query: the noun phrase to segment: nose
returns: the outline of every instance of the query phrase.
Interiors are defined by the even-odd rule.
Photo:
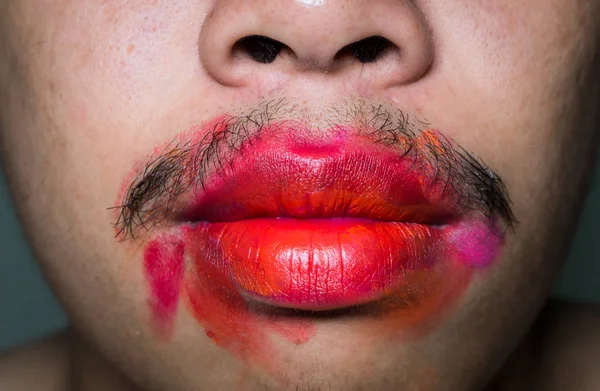
[[[412,0],[216,0],[203,25],[199,41],[200,59],[206,71],[219,83],[230,86],[242,86],[257,80],[274,80],[278,75],[311,72],[352,75],[369,78],[385,85],[402,85],[420,78],[428,70],[433,58],[433,48],[431,36],[424,16]]]

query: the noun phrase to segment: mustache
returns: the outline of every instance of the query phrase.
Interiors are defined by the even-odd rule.
[[[183,133],[137,164],[125,185],[117,205],[110,208],[116,211],[115,232],[118,239],[134,239],[144,232],[149,232],[168,219],[170,211],[180,197],[194,189],[203,188],[211,175],[220,175],[227,167],[231,167],[237,159],[243,158],[243,149],[261,137],[267,128],[270,132],[287,131],[291,129],[306,129],[294,136],[326,141],[340,132],[352,129],[365,139],[375,144],[384,145],[400,157],[414,159],[413,168],[417,170],[425,165],[433,167],[434,173],[432,183],[442,188],[442,196],[447,192],[453,192],[458,207],[462,210],[480,213],[490,219],[501,219],[506,227],[512,229],[517,222],[512,210],[512,203],[503,180],[481,160],[438,131],[432,131],[429,123],[398,109],[392,109],[382,104],[374,104],[359,100],[348,101],[319,110],[316,114],[307,110],[305,106],[291,102],[286,99],[264,101],[254,108],[236,115],[225,115],[212,121],[200,138]],[[284,122],[294,126],[273,127],[268,125]]]

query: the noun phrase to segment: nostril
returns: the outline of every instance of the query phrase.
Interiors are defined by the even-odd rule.
[[[338,57],[344,54],[349,53],[361,63],[369,63],[374,62],[389,50],[398,49],[394,43],[384,37],[378,36],[371,36],[350,44],[343,48],[336,57]]]
[[[237,40],[233,47],[233,53],[249,56],[255,61],[264,64],[266,64],[274,62],[276,58],[285,46],[283,43],[265,36],[259,35],[250,35]]]

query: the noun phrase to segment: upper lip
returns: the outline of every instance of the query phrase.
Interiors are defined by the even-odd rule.
[[[303,219],[350,218],[438,225],[444,225],[459,217],[461,212],[452,196],[453,191],[434,186],[435,178],[412,161],[389,152],[375,151],[368,147],[340,146],[336,148],[326,147],[326,153],[317,146],[304,146],[296,150],[292,148],[273,148],[266,151],[252,151],[220,173],[212,176],[204,187],[187,199],[189,200],[178,216],[179,220],[195,222],[223,222],[262,218],[288,218]]]

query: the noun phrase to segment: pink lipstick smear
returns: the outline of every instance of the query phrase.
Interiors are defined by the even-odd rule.
[[[183,242],[174,235],[164,235],[154,240],[147,245],[144,252],[144,265],[146,277],[150,288],[150,295],[149,304],[152,312],[153,324],[157,334],[164,337],[170,335],[173,330],[173,324],[177,311],[184,272],[184,256],[185,246]]]

